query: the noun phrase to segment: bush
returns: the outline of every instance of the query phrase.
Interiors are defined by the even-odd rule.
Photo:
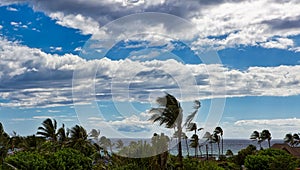
[[[64,148],[60,150],[51,155],[49,155],[48,162],[50,165],[51,169],[56,169],[65,170],[74,169],[78,170],[91,169],[92,167],[92,160],[89,158],[83,155],[80,151],[70,148]]]
[[[13,155],[6,157],[5,162],[4,160],[5,164],[3,165],[7,166],[3,169],[15,169],[11,167],[14,167],[18,169],[23,169],[42,170],[46,170],[47,168],[47,162],[45,158],[44,160],[44,156],[43,156],[37,152],[20,151],[22,152],[18,152]],[[9,167],[8,165],[9,163]]]
[[[289,170],[293,170],[296,168],[297,164],[296,159],[294,158],[289,154],[281,150],[273,149],[265,149],[267,150],[263,150],[259,151],[256,155],[250,155],[246,157],[245,162],[245,167],[250,170],[271,170],[276,169],[280,170],[282,169]]]
[[[249,155],[254,155],[252,154],[256,153],[256,147],[253,145],[249,145],[247,148],[243,149],[238,152],[238,155],[234,156],[233,158],[233,162],[236,164],[242,166],[240,165],[244,165],[245,161],[245,158]]]

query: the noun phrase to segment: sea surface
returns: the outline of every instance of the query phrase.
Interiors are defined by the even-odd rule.
[[[237,154],[240,150],[245,148],[251,144],[255,146],[256,146],[258,150],[260,147],[258,143],[249,139],[224,139],[224,143],[223,152],[225,154],[227,150],[231,150],[234,154]],[[136,141],[134,142],[141,141],[146,141],[147,143],[151,143],[151,139],[143,139],[123,138],[114,138],[110,140],[114,143],[116,143],[116,141],[121,139],[123,142],[125,147],[129,145],[131,141]],[[176,155],[178,154],[176,143],[177,143],[176,139],[172,139],[174,140],[170,142],[169,151],[171,154]],[[185,140],[182,140],[182,147],[183,155],[186,156],[188,154]],[[214,155],[218,155],[218,148],[217,144],[213,143],[213,153]],[[283,143],[283,140],[277,139],[273,139],[275,140],[271,140],[271,146],[275,143]],[[205,154],[206,152],[205,145],[205,141],[200,141],[203,145],[201,148],[202,153]],[[261,143],[262,148],[268,148],[268,143],[269,142],[265,141]],[[189,147],[189,151],[190,155],[194,155],[194,148]],[[208,149],[209,155],[211,152],[211,146],[208,142]],[[116,147],[114,144],[113,150],[114,152],[118,150],[114,147]],[[221,144],[220,142],[220,146],[221,148]]]

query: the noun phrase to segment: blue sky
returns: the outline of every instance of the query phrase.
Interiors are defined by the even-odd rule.
[[[285,1],[283,5],[274,1],[247,1],[243,2],[217,1],[189,1],[185,3],[179,1],[163,0],[132,4],[119,0],[109,0],[98,2],[67,1],[61,2],[19,1],[0,1],[0,119],[8,133],[15,131],[21,135],[35,134],[42,121],[48,117],[55,119],[69,127],[79,123],[89,130],[93,128],[100,129],[102,134],[111,137],[150,137],[154,132],[166,130],[146,120],[151,116],[147,111],[155,105],[155,98],[169,92],[181,101],[186,115],[192,111],[193,100],[201,100],[202,106],[195,120],[199,127],[204,127],[208,132],[213,128],[208,125],[214,119],[213,126],[219,125],[224,129],[226,138],[248,138],[252,131],[257,130],[269,129],[274,138],[283,138],[286,133],[297,132],[300,127],[300,49],[299,3],[292,1]]]

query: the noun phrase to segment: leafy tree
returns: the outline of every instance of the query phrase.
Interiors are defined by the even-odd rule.
[[[256,153],[257,149],[256,151],[256,146],[252,145],[249,145],[248,147],[239,151],[237,155],[232,158],[234,158],[233,160],[236,164],[242,166],[240,165],[244,165],[245,159],[248,155],[252,155]]]
[[[233,152],[229,149],[228,149],[225,154],[227,157],[232,157],[234,155]]]
[[[277,169],[294,170],[296,167],[296,159],[294,158],[289,154],[284,151],[275,149],[265,149],[267,150],[263,150],[259,151],[256,155],[250,155],[246,157],[245,162],[245,167],[250,170],[270,170]]]
[[[67,170],[71,169],[82,170],[91,169],[92,167],[92,159],[89,158],[84,155],[77,150],[70,148],[64,148],[60,150],[49,156],[48,161],[48,163],[51,165],[47,165],[53,169]]]
[[[21,151],[22,152],[17,152],[13,155],[9,156],[5,159],[6,166],[5,169],[11,169],[12,167],[18,169],[27,169],[46,170],[48,166],[47,161],[44,157],[44,156],[39,153],[39,152]]]

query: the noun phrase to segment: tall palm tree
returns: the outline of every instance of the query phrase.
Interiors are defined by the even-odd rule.
[[[187,150],[187,155],[189,158],[189,148],[188,141],[188,137],[184,132],[183,138],[185,141],[186,146]]]
[[[197,152],[196,150],[198,149],[199,145],[199,139],[197,133],[197,124],[192,122],[190,122],[189,124],[188,122],[187,130],[190,131],[194,131],[194,133],[192,137],[192,141],[191,139],[192,143],[189,145],[194,148],[195,148],[195,157],[197,156]],[[198,131],[203,129],[204,128],[199,128]]]
[[[43,121],[42,126],[38,127],[38,131],[37,134],[42,136],[52,141],[57,141],[57,123],[55,119],[53,119],[53,121],[49,118],[47,118],[47,119]]]
[[[271,146],[270,145],[271,137],[272,139],[271,134],[269,131],[270,130],[263,130],[261,133],[261,139],[264,141],[265,140],[269,141],[268,142],[269,149]]]
[[[82,126],[76,125],[70,129],[70,143],[69,143],[73,148],[78,150],[82,152],[84,155],[89,156],[93,154],[96,149],[96,147],[89,141],[88,140],[88,136],[87,132]]]
[[[220,127],[216,127],[214,131],[214,133],[217,133],[215,134],[220,135],[221,141],[221,152],[223,156],[223,145],[224,147],[223,140],[223,129]]]
[[[65,125],[63,124],[62,123],[62,127],[59,128],[57,134],[58,140],[60,144],[64,144],[68,141],[69,131],[65,129]]]
[[[191,141],[190,146],[195,149],[195,157],[198,157],[198,151],[197,153],[199,144],[199,139],[197,134],[193,134],[192,138],[191,136]]]
[[[295,133],[293,135],[290,133],[288,134],[286,134],[284,140],[285,143],[289,143],[291,147],[292,146],[293,147],[298,145],[300,143],[300,139],[299,134]]]
[[[211,133],[207,132],[206,132],[203,137],[205,140],[206,138],[206,142],[207,142],[211,145],[210,149],[211,147],[211,158],[213,155],[213,145],[211,144],[215,143],[214,137]],[[206,146],[207,148],[207,145]]]
[[[98,129],[99,130],[94,129],[93,128],[89,134],[89,136],[93,138],[96,142],[98,142],[100,134],[100,130]]]
[[[253,131],[253,132],[250,137],[251,140],[256,141],[257,141],[258,145],[259,143],[260,149],[262,149],[261,144],[262,140],[261,135],[258,131]]]
[[[2,163],[7,154],[7,152],[9,148],[9,139],[10,139],[8,134],[5,132],[3,127],[1,123],[0,124],[0,155],[1,159],[0,161],[0,165],[2,165]]]
[[[217,133],[213,133],[212,137],[213,143],[217,143],[218,149],[218,155],[220,158],[220,139],[221,139],[219,135]]]
[[[117,149],[122,149],[124,146],[124,144],[122,140],[120,138],[118,141],[117,139],[116,146]]]
[[[173,128],[178,131],[178,155],[180,167],[183,167],[182,158],[182,147],[181,142],[182,126],[182,122],[183,112],[180,104],[175,97],[167,93],[164,97],[161,97],[157,98],[156,102],[158,103],[159,107],[157,108],[153,108],[148,112],[153,113],[153,114],[149,120],[153,121],[154,122],[159,122],[159,126],[164,124],[166,128],[170,128],[173,129]]]

